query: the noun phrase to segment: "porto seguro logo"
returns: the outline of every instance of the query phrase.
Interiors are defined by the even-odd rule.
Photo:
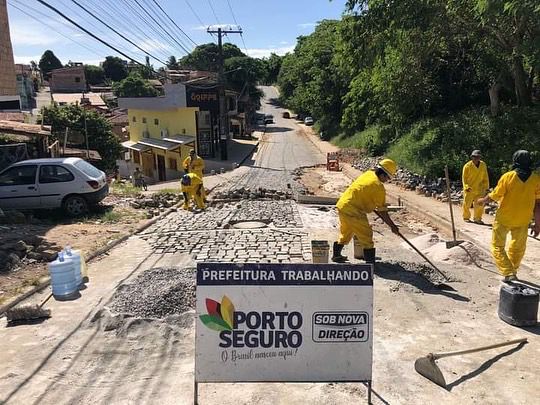
[[[221,303],[208,298],[205,301],[208,314],[200,315],[200,319],[207,328],[219,332],[220,341],[219,346],[223,348],[298,348],[302,343],[302,335],[299,330],[303,323],[302,315],[296,311],[289,312],[283,311],[274,312],[264,311],[255,311],[245,312],[236,310],[232,302],[227,296],[223,296]]]

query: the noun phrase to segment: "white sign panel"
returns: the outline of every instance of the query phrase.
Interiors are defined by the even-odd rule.
[[[371,265],[283,264],[249,264],[199,263],[197,268],[196,337],[196,382],[235,382],[368,381],[372,380],[373,300],[373,284]]]

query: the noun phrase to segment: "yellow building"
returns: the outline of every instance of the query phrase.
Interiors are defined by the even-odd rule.
[[[165,90],[165,97],[118,98],[118,106],[128,110],[129,130],[130,140],[121,144],[129,151],[126,155],[125,164],[120,166],[121,175],[131,174],[137,166],[150,181],[162,181],[179,179],[183,173],[182,163],[196,143],[198,107],[187,107],[185,86],[181,84],[169,84],[164,86]]]

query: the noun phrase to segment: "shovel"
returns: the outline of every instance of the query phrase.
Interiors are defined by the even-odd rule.
[[[453,212],[453,206],[451,197],[450,182],[448,168],[445,164],[445,172],[446,182],[447,194],[450,212],[452,229],[453,241],[446,241],[446,248],[449,249],[459,245],[464,242],[461,240],[457,240],[456,236],[456,232],[455,223]]]
[[[446,381],[441,371],[435,361],[442,358],[447,357],[454,356],[482,351],[519,343],[527,343],[527,338],[520,338],[500,343],[466,350],[443,353],[429,353],[427,356],[416,359],[415,364],[415,369],[418,373],[440,386],[446,389]]]

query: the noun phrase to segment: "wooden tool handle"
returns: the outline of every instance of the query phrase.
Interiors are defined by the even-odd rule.
[[[458,355],[472,353],[492,349],[509,345],[520,343],[527,343],[527,338],[519,338],[521,339],[516,339],[496,344],[466,350],[458,351],[443,353],[435,353],[430,356],[435,360],[446,357],[454,356]]]

